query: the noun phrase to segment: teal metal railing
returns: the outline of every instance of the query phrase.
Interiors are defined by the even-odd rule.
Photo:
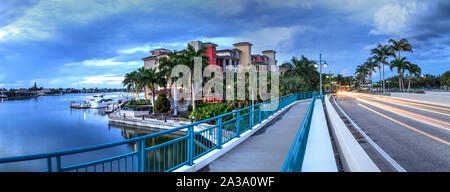
[[[235,138],[239,138],[242,133],[252,129],[258,124],[267,119],[272,115],[295,101],[313,98],[314,92],[301,92],[287,95],[228,113],[175,128],[147,135],[115,142],[66,150],[62,151],[30,155],[12,157],[0,158],[0,164],[40,160],[47,168],[43,172],[77,172],[81,171],[88,172],[122,172],[126,171],[149,172],[169,172],[185,165],[193,165],[195,160],[216,149],[221,149],[222,145]],[[135,150],[127,153],[84,163],[72,163],[68,160],[62,161],[66,159],[72,159],[77,155],[89,152],[97,152],[119,146],[131,144],[135,146]],[[161,136],[180,131],[187,132],[183,136],[157,145],[149,146],[149,140]],[[203,123],[214,124],[204,130],[194,131],[194,127]],[[278,107],[272,110],[265,110],[274,105]]]
[[[312,117],[314,109],[314,105],[317,98],[323,100],[325,94],[319,95],[314,94],[312,99],[307,110],[307,112],[303,120],[292,145],[288,154],[281,170],[281,172],[301,172],[304,157],[308,138],[311,122]]]

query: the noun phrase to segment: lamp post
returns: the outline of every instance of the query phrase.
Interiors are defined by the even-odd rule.
[[[320,75],[319,79],[320,77],[320,95],[322,95],[322,65],[321,52],[319,55],[319,61]],[[323,67],[327,67],[327,65],[326,61],[324,61],[323,66]],[[317,67],[317,64],[314,66]]]

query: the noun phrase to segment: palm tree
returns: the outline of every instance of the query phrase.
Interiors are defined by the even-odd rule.
[[[315,85],[318,83],[319,79],[319,74],[316,69],[315,64],[315,62],[313,61],[308,60],[305,56],[302,55],[300,60],[299,60],[295,57],[292,58],[290,63],[285,63],[281,66],[283,66],[289,69],[286,71],[284,76],[288,77],[297,76],[303,77],[305,81],[312,85],[311,88],[314,89],[318,86]]]
[[[169,82],[169,88],[171,83],[172,85],[173,83],[173,95],[172,95],[174,107],[174,116],[178,115],[177,91],[178,92],[175,82],[177,78],[171,76],[172,69],[177,65],[178,65],[179,56],[174,51],[168,53],[167,57],[162,57],[158,59],[158,64],[159,62],[158,68],[161,75],[165,77]]]
[[[137,72],[136,75],[136,79],[135,84],[136,84],[135,88],[136,88],[138,100],[140,98],[139,93],[141,93],[144,88],[145,90],[145,84],[142,83],[143,79],[142,81],[142,76],[146,69],[143,67],[139,68],[136,72]],[[144,100],[146,97],[145,95]]]
[[[360,65],[358,66],[357,66],[355,74],[356,75],[358,80],[360,80],[360,84],[363,84],[365,81],[365,79],[369,73],[369,69],[364,65]]]
[[[134,100],[136,96],[136,89],[137,85],[138,73],[137,71],[132,71],[134,72],[127,73],[125,76],[124,80],[122,82],[123,85],[126,86],[127,86],[127,90],[130,92],[132,92],[133,98]]]
[[[399,83],[399,87],[400,91],[403,91],[404,88],[403,83],[403,77],[405,70],[409,64],[410,65],[412,64],[408,61],[406,61],[406,57],[402,57],[401,59],[395,59],[390,62],[390,69],[392,72],[393,68],[397,68]]]
[[[404,51],[409,52],[413,52],[412,47],[409,43],[407,39],[404,38],[399,41],[396,41],[392,39],[391,38],[388,42],[392,44],[392,45],[389,46],[389,49],[391,49],[391,52],[397,52],[396,58],[399,60],[401,59],[401,52]]]
[[[411,79],[415,77],[419,77],[421,73],[421,69],[418,65],[414,64],[411,64],[411,63],[407,65],[406,68],[407,69],[409,73],[408,78],[408,92],[410,91],[410,87]]]
[[[336,78],[336,82],[337,82],[339,86],[339,90],[341,90],[341,86],[343,82],[344,84],[344,78],[342,74],[338,74]]]
[[[394,53],[394,57],[398,60],[396,61],[397,63],[401,61],[399,60],[402,60],[401,56],[401,52],[404,51],[409,52],[413,52],[412,46],[409,43],[407,39],[404,38],[399,41],[396,41],[392,39],[391,38],[388,42],[392,44],[389,46],[390,52],[395,53],[393,52],[397,52],[396,57]],[[403,72],[402,75],[401,77],[399,73],[399,85],[401,92],[403,89],[401,88],[404,88],[402,79],[400,78],[403,78]],[[403,71],[404,71],[405,66],[404,68],[403,66]],[[391,67],[391,71],[392,69],[394,67]],[[400,67],[402,67],[401,65]],[[392,61],[391,62],[392,64]]]
[[[373,57],[369,57],[365,63],[364,64],[369,70],[370,73],[369,74],[371,82],[371,86],[370,87],[372,93],[373,90],[373,72],[375,71],[375,67],[379,66],[378,65],[375,61],[374,63],[374,59]]]
[[[189,45],[188,45],[187,49],[186,49],[181,52],[180,57],[176,60],[181,64],[183,64],[189,67],[192,72],[194,72],[194,68],[195,64],[194,65],[194,60],[196,57],[200,57],[202,62],[202,69],[210,64],[208,64],[209,60],[209,57],[203,54],[207,51],[205,47],[199,48],[197,51],[193,46]],[[192,98],[192,103],[193,107],[192,108],[192,112],[196,111],[195,110],[195,96],[194,83],[195,85],[194,78],[195,74],[192,74],[191,77]]]
[[[153,114],[155,114],[154,106],[155,102],[155,91],[157,87],[157,85],[164,86],[165,86],[166,82],[165,78],[163,77],[162,73],[158,73],[156,70],[156,68],[154,69],[146,69],[143,67],[139,69],[140,75],[138,80],[138,84],[140,88],[147,86],[150,90],[152,93],[152,100],[153,110]]]
[[[385,79],[384,66],[389,64],[386,59],[389,57],[387,56],[395,56],[393,52],[390,48],[389,45],[384,45],[378,44],[377,48],[373,48],[371,51],[371,54],[374,55],[373,57],[375,61],[376,63],[377,61],[381,74],[381,66],[382,68],[382,87],[384,93],[385,91]],[[380,77],[381,79],[381,75],[380,73]]]

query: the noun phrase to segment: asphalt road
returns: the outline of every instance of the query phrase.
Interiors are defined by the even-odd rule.
[[[336,96],[335,99],[337,103],[353,121],[393,159],[403,168],[407,171],[446,171],[450,171],[450,108],[398,99],[394,99],[387,96],[377,96],[351,93]],[[373,158],[382,171],[395,171],[390,167],[386,166],[386,161],[383,162],[381,155]],[[369,156],[373,157],[374,151],[363,146],[366,151],[369,150]]]

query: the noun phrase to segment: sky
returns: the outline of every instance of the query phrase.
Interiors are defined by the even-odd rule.
[[[328,64],[324,71],[347,76],[354,75],[355,67],[363,63],[370,55],[370,50],[380,43],[385,44],[390,39],[407,38],[413,47],[413,53],[401,53],[411,62],[419,65],[425,74],[439,75],[450,69],[450,1],[446,0],[298,0],[275,1],[271,0],[196,0],[190,1],[156,0],[0,0],[0,87],[11,88],[32,87],[35,81],[39,87],[58,88],[122,88],[121,82],[125,74],[143,66],[142,58],[149,56],[149,51],[158,48],[166,48],[170,50],[180,50],[185,48],[187,42],[195,40],[208,41],[218,44],[218,49],[232,48],[232,44],[245,41],[251,42],[253,54],[260,54],[262,50],[272,49],[277,51],[278,65],[288,61],[294,56],[299,57],[303,54],[310,59],[319,60],[319,53]],[[396,74],[386,69],[386,77]],[[373,79],[380,78],[377,73]]]

